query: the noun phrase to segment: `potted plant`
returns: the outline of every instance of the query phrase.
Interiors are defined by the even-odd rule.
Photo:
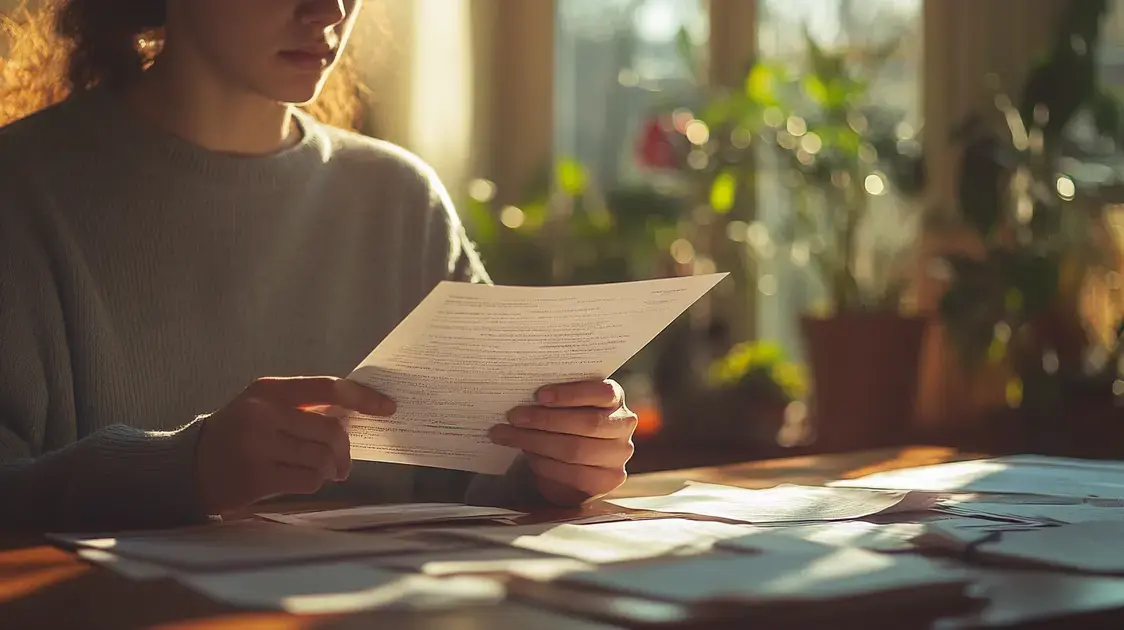
[[[724,438],[763,449],[770,445],[786,447],[798,446],[807,439],[808,429],[804,423],[806,416],[804,402],[808,394],[807,376],[804,367],[789,358],[780,344],[766,340],[736,344],[728,353],[709,365],[707,383],[720,401],[715,407],[726,410],[727,426],[722,433]]]
[[[802,316],[801,329],[814,387],[812,400],[818,450],[843,450],[899,443],[906,439],[913,414],[925,320],[902,312],[902,295],[907,284],[906,261],[913,252],[911,226],[915,226],[920,213],[915,203],[923,184],[920,146],[906,128],[902,114],[876,106],[867,89],[883,63],[895,51],[896,42],[864,51],[827,51],[807,36],[808,62],[799,74],[769,63],[755,65],[747,78],[747,94],[762,118],[757,133],[774,152],[789,182],[792,205],[788,221],[769,231],[760,224],[752,225],[748,243],[757,258],[767,258],[780,248],[809,262],[830,297],[824,312]],[[863,243],[860,239],[874,200],[894,192],[901,232],[890,238]]]
[[[996,95],[996,116],[972,115],[953,132],[963,146],[958,196],[961,223],[981,245],[975,255],[946,256],[952,277],[940,304],[941,317],[966,369],[974,371],[988,364],[1004,366],[1010,376],[1006,389],[1008,404],[1023,410],[1023,449],[1063,451],[1074,436],[1063,427],[1063,389],[1087,376],[1086,351],[1091,344],[1079,304],[1087,280],[1099,269],[1108,270],[1117,261],[1098,203],[1082,204],[1082,194],[1091,193],[1067,167],[1079,166],[1082,148],[1067,139],[1067,130],[1080,113],[1087,111],[1099,134],[1115,141],[1122,136],[1118,101],[1097,84],[1093,51],[1097,49],[1100,21],[1108,6],[1101,0],[1069,4],[1063,14],[1052,53],[1030,73],[1017,104],[1004,94]]]
[[[742,90],[706,89],[696,108],[660,114],[645,125],[641,138],[649,163],[684,173],[697,191],[698,248],[714,258],[722,269],[749,269],[749,279],[762,277],[758,268],[785,255],[807,267],[812,277],[825,285],[829,298],[826,310],[802,319],[804,343],[813,382],[813,417],[817,425],[817,449],[832,450],[874,446],[903,440],[913,412],[924,321],[900,310],[913,238],[906,226],[918,223],[917,200],[923,184],[921,148],[902,113],[878,106],[868,89],[880,68],[895,53],[898,43],[828,52],[806,33],[807,61],[796,73],[780,63],[751,63]],[[756,176],[767,161],[774,162],[792,200],[779,225],[756,220]],[[895,237],[864,243],[864,227],[871,217],[871,200],[892,193],[898,205],[901,229]],[[686,64],[699,63],[685,53]],[[731,243],[741,248],[731,256]]]

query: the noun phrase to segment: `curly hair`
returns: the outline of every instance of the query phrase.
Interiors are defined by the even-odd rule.
[[[64,100],[71,93],[101,84],[119,87],[137,78],[159,53],[166,11],[166,0],[50,0],[41,10],[31,10],[25,5],[9,18],[0,17],[0,36],[6,35],[9,43],[7,57],[0,57],[0,127]],[[325,123],[352,130],[360,128],[365,114],[359,81],[346,55],[329,78],[318,98],[303,108]]]

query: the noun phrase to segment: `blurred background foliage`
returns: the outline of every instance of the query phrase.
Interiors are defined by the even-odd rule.
[[[995,101],[950,129],[926,129],[920,118],[920,60],[921,2],[758,1],[758,53],[743,59],[740,82],[714,82],[705,24],[693,20],[695,1],[613,0],[608,7],[561,2],[559,31],[574,64],[556,83],[581,95],[563,95],[555,156],[521,194],[501,194],[486,180],[472,181],[463,210],[468,227],[497,283],[531,285],[600,283],[725,271],[732,277],[621,371],[632,389],[651,393],[651,419],[669,439],[727,441],[768,455],[779,443],[806,444],[807,431],[789,429],[816,392],[797,324],[804,314],[911,314],[922,274],[944,284],[928,313],[946,335],[965,376],[986,365],[1001,365],[1014,376],[1003,392],[1007,405],[1023,405],[1024,380],[1046,369],[1089,376],[1091,350],[1098,352],[1098,376],[1124,391],[1117,369],[1119,311],[1092,336],[1082,310],[1092,281],[1119,298],[1117,236],[1106,216],[1113,172],[1123,172],[1118,143],[1124,130],[1118,77],[1103,81],[1102,35],[1111,5],[1104,0],[1063,4],[1044,53],[1019,84],[1004,86],[982,72],[977,81],[989,84]],[[931,179],[921,138],[948,135],[957,151],[955,208],[928,206]],[[968,247],[930,260],[929,242],[946,232],[967,237]],[[814,9],[828,4],[839,11],[830,21]],[[1050,403],[1038,400],[1039,409],[1054,413]]]

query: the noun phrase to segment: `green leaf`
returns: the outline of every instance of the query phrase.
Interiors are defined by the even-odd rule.
[[[539,231],[545,223],[547,216],[547,203],[545,199],[540,199],[521,205],[524,215],[524,221],[518,230],[525,232],[534,233]]]
[[[567,195],[573,197],[581,196],[585,192],[588,181],[588,176],[584,166],[575,160],[571,159],[563,159],[558,162],[556,169],[556,181],[563,192]]]
[[[818,75],[811,74],[806,77],[803,82],[804,93],[819,106],[823,107],[829,99],[829,91],[828,87]]]
[[[468,215],[468,226],[471,238],[481,247],[485,247],[495,243],[498,233],[498,222],[490,206],[485,203],[470,199],[466,206],[466,211]]]
[[[757,105],[764,107],[773,106],[778,104],[777,85],[780,81],[779,67],[763,64],[757,64],[751,70],[746,78],[745,89],[746,96]]]
[[[718,214],[727,214],[733,207],[736,199],[738,182],[735,174],[732,169],[726,169],[717,175],[712,184],[710,192],[710,205]]]

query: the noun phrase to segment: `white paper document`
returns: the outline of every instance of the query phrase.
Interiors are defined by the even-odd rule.
[[[263,513],[256,515],[267,520],[295,525],[342,531],[441,522],[501,519],[508,519],[525,516],[525,513],[500,508],[482,507],[450,503],[416,503],[409,504],[373,505],[333,510],[291,514]]]
[[[976,558],[985,558],[997,563],[1011,563],[1021,566],[1043,566],[1099,574],[1124,575],[1124,553],[1119,542],[1124,538],[1124,523],[1117,521],[1093,521],[1053,527],[1039,527],[978,533],[970,530],[951,529],[940,522],[929,524],[925,535],[916,540],[922,545],[961,551],[971,548]]]
[[[860,549],[825,546],[800,552],[765,553],[740,555],[708,556],[663,561],[636,566],[602,567],[599,571],[570,574],[561,579],[588,587],[633,594],[656,600],[695,603],[711,601],[763,606],[819,603],[871,596],[888,598],[892,595],[936,589],[943,591],[962,592],[970,579],[965,572],[946,568],[924,558],[907,555],[878,554]]]
[[[949,463],[877,473],[865,477],[834,482],[831,486],[946,492],[962,491],[967,492],[1025,494],[1073,497],[1094,497],[1116,499],[1124,499],[1124,464],[1033,456],[1015,456],[983,460]]]
[[[612,563],[666,556],[680,556],[704,553],[714,548],[718,541],[743,536],[755,530],[752,526],[672,518],[581,524],[545,524],[510,527],[480,527],[443,530],[447,534],[577,559],[592,564]]]
[[[518,453],[515,449],[494,445],[488,438],[488,428],[506,421],[506,413],[516,406],[533,402],[535,392],[544,385],[609,377],[727,274],[715,274],[650,281],[566,287],[513,287],[443,282],[353,371],[349,378],[386,394],[397,402],[397,411],[392,418],[351,415],[349,419],[352,458],[497,474],[505,472]]]
[[[431,550],[436,543],[393,536],[364,535],[294,527],[282,524],[252,521],[238,521],[229,523],[177,529],[129,532],[114,534],[51,534],[50,538],[78,548],[102,550],[128,560],[135,560],[188,571],[217,570],[333,558],[348,558]]]
[[[832,488],[783,485],[764,490],[752,490],[723,485],[692,482],[672,495],[608,500],[612,504],[632,509],[682,514],[693,514],[759,524],[789,522],[831,521],[856,519],[880,514],[927,510],[936,503],[937,497],[932,494],[843,488]]]
[[[1098,521],[1114,521],[1124,522],[1124,507],[1107,507],[1084,503],[1070,504],[1041,504],[986,502],[966,502],[939,506],[935,509],[941,512],[961,516],[1000,520],[1047,526]]]
[[[249,571],[177,575],[176,579],[186,586],[212,599],[236,606],[263,609],[281,610],[298,614],[339,614],[371,609],[414,610],[429,610],[476,604],[494,604],[503,599],[506,590],[499,582],[483,578],[467,577],[441,579],[420,575],[407,575],[355,562],[335,563],[272,568]]]
[[[516,547],[486,546],[447,551],[384,557],[371,560],[372,564],[439,577],[458,575],[502,574],[513,575],[537,581],[548,581],[574,571],[593,570],[594,566],[574,558],[551,555]]]
[[[878,524],[862,521],[837,521],[831,522],[762,528],[745,536],[721,541],[717,547],[740,551],[767,551],[798,550],[809,545],[858,548],[880,552],[897,552],[910,551],[916,548],[911,541],[923,533],[925,525],[921,523],[904,523]]]

